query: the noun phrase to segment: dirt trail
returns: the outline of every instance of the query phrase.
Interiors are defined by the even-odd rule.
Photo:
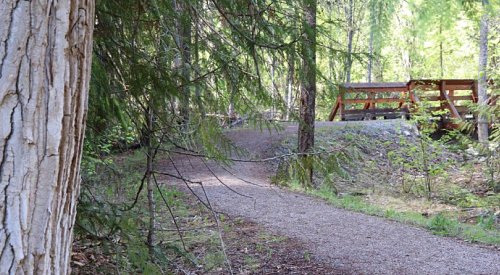
[[[405,225],[380,218],[338,209],[316,198],[279,189],[269,184],[271,169],[267,163],[236,163],[228,172],[212,162],[208,163],[209,167],[223,183],[244,196],[238,195],[220,183],[209,170],[200,158],[184,156],[177,156],[175,161],[182,174],[192,180],[203,181],[209,198],[217,209],[231,216],[241,217],[257,222],[273,232],[301,240],[306,244],[308,251],[316,257],[329,263],[336,269],[343,273],[362,274],[500,274],[500,251],[466,243],[455,239],[435,236],[426,230]],[[281,140],[284,133],[273,133],[244,129],[228,132],[230,138],[254,155],[266,156],[272,144]],[[295,133],[298,129],[293,124],[284,129],[286,133]],[[191,187],[198,192],[202,192],[194,183]],[[171,164],[163,168],[172,171]],[[328,126],[328,123],[320,123],[319,127]]]

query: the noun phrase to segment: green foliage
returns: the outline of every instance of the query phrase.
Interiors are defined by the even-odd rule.
[[[205,272],[206,271],[210,271],[219,266],[223,265],[224,261],[224,255],[222,251],[215,251],[217,252],[212,252],[206,255],[204,259]]]
[[[446,217],[442,214],[439,214],[430,219],[429,224],[429,228],[434,234],[448,236],[455,236],[457,235],[458,223],[456,220],[452,220]]]
[[[170,265],[172,257],[184,257],[190,261],[190,256],[177,244],[167,243],[161,243],[154,248],[154,254],[149,254],[150,248],[144,240],[144,231],[147,226],[147,220],[146,209],[142,208],[127,209],[136,194],[136,189],[140,184],[142,176],[139,171],[144,162],[144,155],[138,151],[135,155],[130,155],[125,161],[118,158],[119,164],[108,157],[105,161],[87,158],[82,167],[82,176],[83,180],[81,194],[79,199],[75,231],[75,237],[77,241],[95,243],[104,250],[105,254],[112,255],[112,263],[118,271],[131,273],[162,274],[162,268]],[[165,197],[172,207],[182,210],[184,207],[179,200],[181,193],[162,188]],[[116,155],[113,159],[117,159]]]
[[[148,274],[160,274],[160,270],[151,260],[148,253],[149,248],[142,239],[143,236],[142,231],[143,222],[135,213],[123,211],[120,205],[115,205],[105,201],[101,201],[91,196],[90,192],[84,191],[80,198],[78,206],[78,212],[76,224],[76,239],[95,239],[100,240],[102,246],[105,250],[106,254],[114,255],[113,259],[119,270],[132,272],[139,271]],[[168,261],[163,263],[168,265]]]
[[[495,215],[490,215],[486,216],[481,216],[479,219],[479,225],[486,230],[494,230],[496,229],[495,225],[496,217]]]

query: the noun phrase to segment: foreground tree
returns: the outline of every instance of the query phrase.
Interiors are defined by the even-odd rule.
[[[69,1],[2,1],[0,12],[0,176],[0,274],[68,274],[72,242],[72,232],[80,183],[79,169],[84,135],[92,46],[92,35],[94,20],[94,0],[73,0]]]
[[[304,13],[303,26],[304,32],[302,46],[303,63],[301,81],[300,106],[299,130],[298,137],[298,149],[301,154],[309,153],[313,150],[314,144],[315,101],[316,95],[316,0],[304,0]],[[312,184],[313,168],[311,156],[303,155],[302,160],[305,172],[306,185]]]

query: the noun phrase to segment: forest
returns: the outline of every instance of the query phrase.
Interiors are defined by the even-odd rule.
[[[0,3],[0,274],[500,274],[500,107],[500,0],[105,0],[19,1],[7,0]]]

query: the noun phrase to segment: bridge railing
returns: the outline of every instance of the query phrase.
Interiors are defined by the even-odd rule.
[[[477,103],[478,99],[477,94],[477,81],[472,79],[451,79],[429,80],[424,79],[422,80],[411,80],[407,82],[363,83],[351,83],[339,85],[339,93],[336,103],[329,116],[329,120],[331,121],[338,117],[342,120],[362,120],[369,119],[407,117],[421,105],[420,102],[424,101],[428,103],[429,107],[428,111],[446,111],[447,115],[442,117],[450,126],[457,125],[457,121],[469,118],[474,118],[475,114],[470,110],[469,106],[473,103]],[[492,99],[490,103],[497,101]]]

